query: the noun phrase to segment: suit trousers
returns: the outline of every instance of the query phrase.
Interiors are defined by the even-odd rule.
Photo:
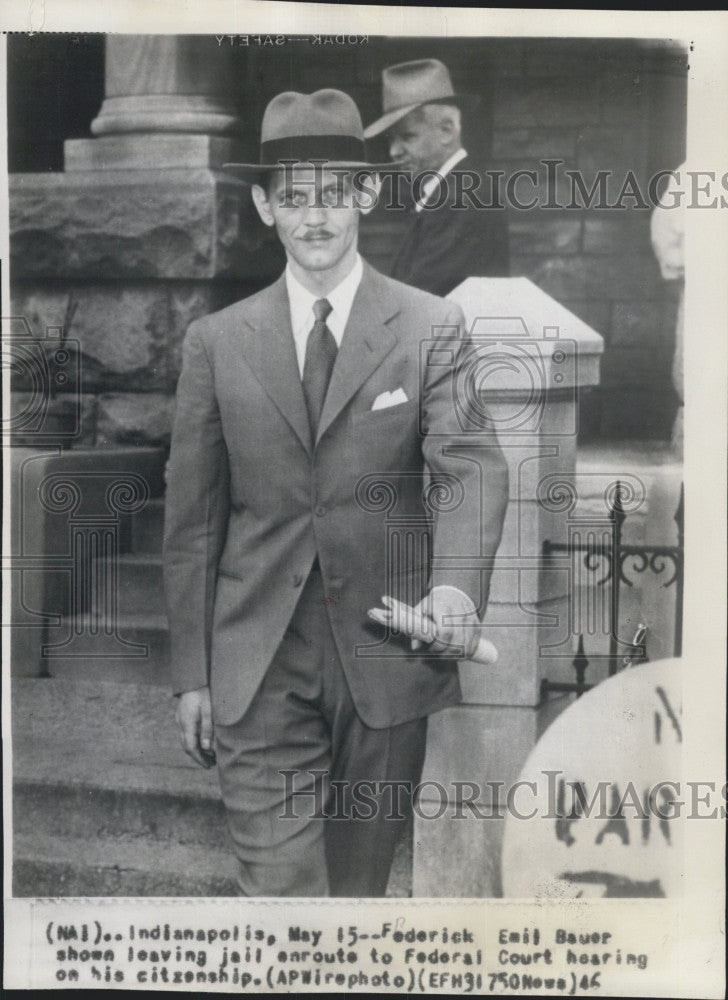
[[[318,896],[371,897],[385,894],[396,843],[412,814],[412,791],[420,781],[425,753],[427,717],[384,729],[370,729],[360,720],[351,697],[329,624],[322,576],[314,569],[306,582],[290,624],[252,702],[242,719],[233,725],[215,727],[216,754],[222,795],[238,862],[238,882],[243,896]]]

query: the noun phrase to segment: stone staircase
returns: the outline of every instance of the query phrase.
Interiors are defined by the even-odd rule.
[[[202,771],[183,755],[174,727],[174,704],[168,691],[156,684],[65,678],[15,680],[12,691],[14,796],[13,801],[14,854],[13,893],[20,896],[202,896],[235,895],[232,858],[215,773]]]
[[[146,645],[145,656],[106,657],[90,654],[75,658],[47,658],[43,663],[50,677],[15,677],[12,682],[13,848],[13,894],[17,896],[236,896],[233,857],[215,771],[202,771],[182,752],[174,718],[175,704],[169,690],[169,642],[163,606],[161,548],[164,499],[155,497],[123,526],[118,578],[118,635],[126,641]],[[390,881],[389,896],[407,896],[411,890],[411,838],[403,838]],[[75,622],[80,631],[91,622]]]
[[[169,683],[169,635],[163,600],[162,555],[162,540],[164,501],[161,496],[149,500],[143,509],[130,517],[123,527],[121,551],[118,558],[118,599],[117,632],[120,638],[136,647],[132,656],[94,656],[92,639],[88,656],[73,659],[62,657],[46,658],[45,665],[48,673],[54,677],[145,683],[168,687]],[[81,632],[90,630],[92,616],[88,612],[75,622]]]
[[[62,677],[15,679],[12,691],[13,739],[13,895],[18,896],[187,896],[194,897],[235,896],[234,862],[215,771],[202,771],[186,757],[180,746],[174,719],[174,701],[166,688],[152,683]],[[388,896],[408,896],[411,891],[411,838],[403,838],[391,875]]]

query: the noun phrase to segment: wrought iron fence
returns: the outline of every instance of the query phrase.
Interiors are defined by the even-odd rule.
[[[623,530],[627,515],[624,509],[624,486],[618,479],[610,490],[611,500],[608,517],[608,531],[588,534],[586,542],[576,533],[563,543],[544,540],[542,551],[544,559],[548,560],[558,553],[566,553],[573,558],[582,558],[583,567],[592,578],[603,572],[601,578],[591,580],[592,587],[608,588],[609,628],[608,675],[612,676],[618,671],[621,655],[622,669],[634,661],[644,662],[648,659],[646,644],[647,626],[640,623],[632,640],[626,643],[620,637],[620,593],[622,585],[634,587],[630,574],[663,573],[671,565],[672,575],[662,584],[663,588],[675,588],[675,619],[673,641],[674,657],[682,655],[682,629],[684,586],[684,486],[681,485],[679,502],[674,517],[677,527],[677,543],[673,545],[636,545],[623,542]],[[574,692],[578,696],[595,686],[585,680],[590,661],[585,651],[583,634],[579,634],[577,651],[572,663],[577,679],[572,682],[560,682],[543,679],[541,683],[541,699],[551,692]]]

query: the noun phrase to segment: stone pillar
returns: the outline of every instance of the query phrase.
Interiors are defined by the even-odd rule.
[[[234,104],[235,92],[233,48],[219,46],[212,36],[141,36],[109,35],[106,41],[105,98],[98,115],[90,125],[96,140],[68,140],[64,145],[65,170],[91,170],[105,167],[142,169],[167,167],[220,166],[239,152],[235,139],[242,129]]]
[[[415,896],[498,896],[502,821],[497,818],[508,786],[516,781],[523,764],[543,729],[567,703],[563,695],[541,703],[541,679],[573,680],[574,645],[569,626],[570,573],[566,565],[547,566],[542,557],[543,541],[566,541],[567,517],[575,468],[579,391],[598,382],[602,338],[583,322],[525,278],[469,278],[448,296],[462,307],[478,349],[461,390],[482,401],[494,420],[510,472],[510,501],[491,586],[486,633],[499,650],[499,661],[492,667],[461,663],[462,704],[431,716],[423,781],[434,783],[423,788],[420,813],[415,820],[413,890]],[[449,805],[437,819],[443,805],[443,788]],[[473,808],[461,803],[473,798]],[[473,782],[472,787],[452,783]]]

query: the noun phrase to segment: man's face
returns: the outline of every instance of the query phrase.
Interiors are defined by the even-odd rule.
[[[350,175],[342,176],[325,169],[317,170],[308,166],[296,166],[291,169],[277,171],[270,181],[267,190],[259,187],[253,189],[255,202],[264,222],[275,227],[288,257],[306,271],[324,271],[333,269],[347,257],[356,253],[359,217]]]
[[[414,176],[425,170],[437,170],[447,157],[443,152],[443,132],[437,125],[429,120],[427,108],[415,109],[389,129],[389,149],[392,160],[403,161],[402,169],[410,171]]]

